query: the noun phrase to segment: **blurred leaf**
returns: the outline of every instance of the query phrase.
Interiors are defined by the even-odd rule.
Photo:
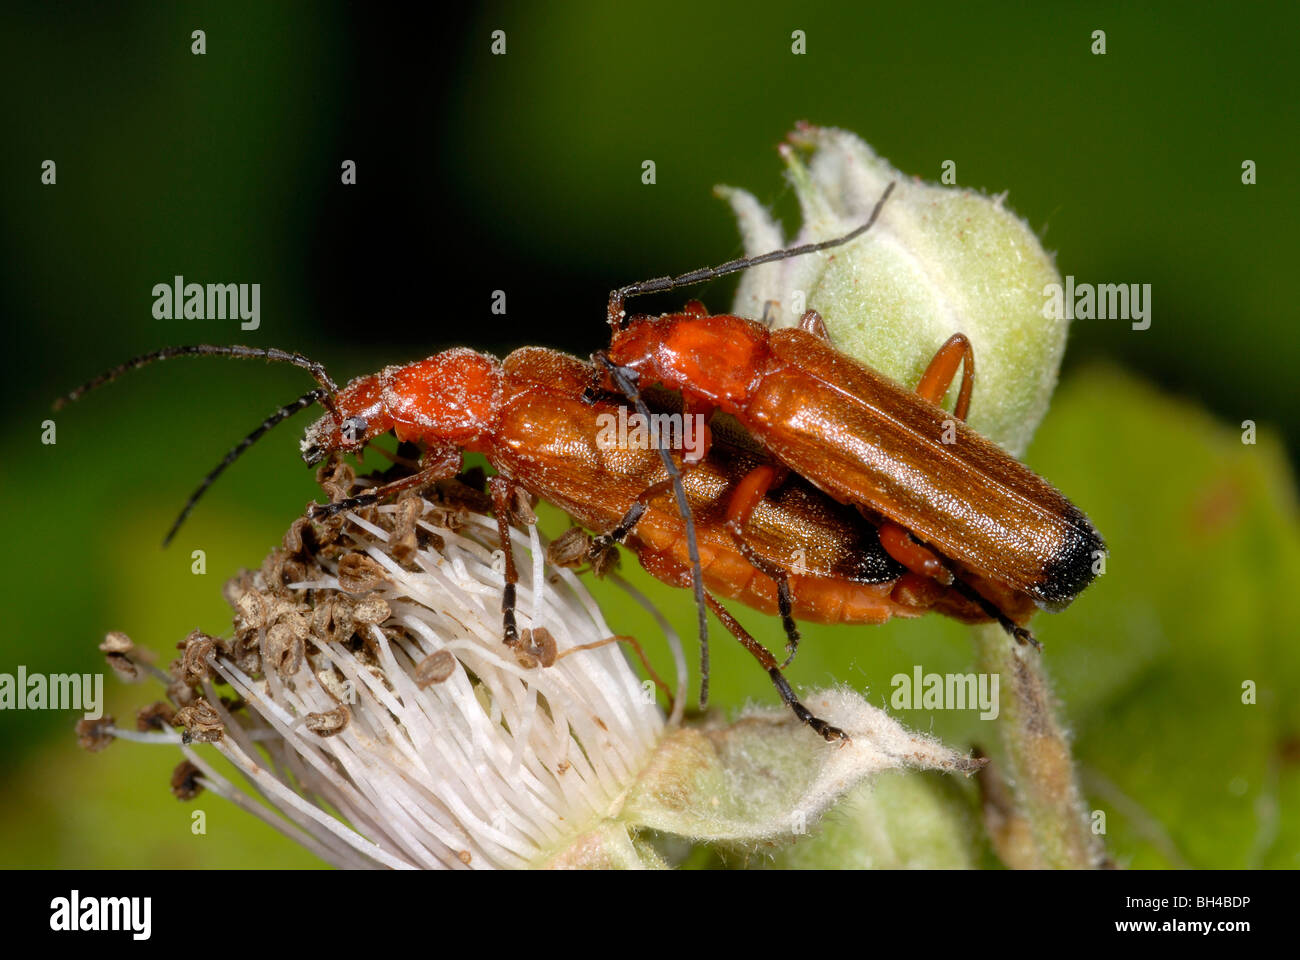
[[[1215,422],[1190,402],[1167,397],[1112,369],[1095,368],[1072,380],[1059,394],[1053,419],[1034,449],[1035,463],[1086,507],[1111,547],[1107,573],[1072,609],[1061,615],[1047,654],[1073,724],[1087,792],[1107,817],[1109,847],[1122,864],[1136,866],[1248,867],[1300,865],[1300,826],[1292,803],[1300,776],[1300,649],[1295,646],[1300,543],[1293,484],[1280,443],[1265,429],[1255,445],[1242,444],[1242,430]],[[1257,686],[1256,704],[1243,705],[1243,683]]]

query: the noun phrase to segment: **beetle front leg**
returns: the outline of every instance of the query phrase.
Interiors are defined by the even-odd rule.
[[[516,618],[518,571],[515,562],[510,533],[510,520],[516,500],[522,489],[505,477],[496,474],[487,481],[496,520],[498,533],[505,560],[505,569],[502,601],[503,631],[503,643],[513,647],[518,645],[519,639]]]
[[[371,489],[360,495],[343,499],[329,504],[313,504],[309,509],[309,517],[314,520],[325,519],[345,511],[370,506],[404,490],[427,486],[437,481],[455,476],[460,469],[462,458],[459,448],[427,448],[421,459],[419,471],[411,475]]]

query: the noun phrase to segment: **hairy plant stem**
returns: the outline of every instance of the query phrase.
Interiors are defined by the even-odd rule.
[[[1006,812],[1022,822],[1024,829],[1010,830],[993,839],[1008,866],[1077,869],[1092,869],[1102,866],[1105,855],[1098,837],[1092,833],[1076,775],[1067,737],[1056,715],[1056,708],[1040,652],[1009,642],[1006,633],[996,624],[986,624],[973,629],[981,672],[1001,676],[1000,732],[1005,754],[1004,774],[1013,794],[1015,810]]]

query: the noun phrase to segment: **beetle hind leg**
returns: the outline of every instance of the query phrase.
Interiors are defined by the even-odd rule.
[[[887,521],[879,526],[879,537],[882,548],[895,560],[910,571],[924,577],[930,578],[945,586],[952,585],[954,578],[952,572],[944,562],[936,554],[913,538],[905,528],[898,524]]]
[[[755,658],[768,673],[782,700],[800,720],[829,742],[848,742],[851,738],[842,730],[815,716],[800,702],[782,673],[780,666],[770,652],[741,626],[712,594],[705,592],[706,602],[726,628]]]
[[[772,579],[777,584],[778,608],[786,638],[787,659],[780,665],[782,671],[793,662],[801,637],[793,617],[793,599],[788,575],[783,569],[759,556],[744,538],[744,529],[758,504],[770,489],[783,481],[788,471],[776,465],[764,464],[751,470],[740,482],[728,500],[725,525],[739,552],[756,570]]]
[[[1016,623],[996,605],[963,580],[956,578],[952,585],[956,591],[976,604],[991,619],[998,623],[1012,639],[1021,645],[1030,645],[1040,652],[1044,649],[1032,632]]]
[[[817,311],[810,309],[804,313],[799,322],[799,328],[830,344],[831,340],[823,319]]]

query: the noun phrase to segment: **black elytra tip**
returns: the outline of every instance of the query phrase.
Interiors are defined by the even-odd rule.
[[[1044,577],[1032,594],[1048,610],[1064,608],[1097,577],[1095,566],[1097,558],[1106,554],[1106,546],[1101,536],[1085,515],[1078,511],[1071,519],[1071,534],[1044,568]]]

